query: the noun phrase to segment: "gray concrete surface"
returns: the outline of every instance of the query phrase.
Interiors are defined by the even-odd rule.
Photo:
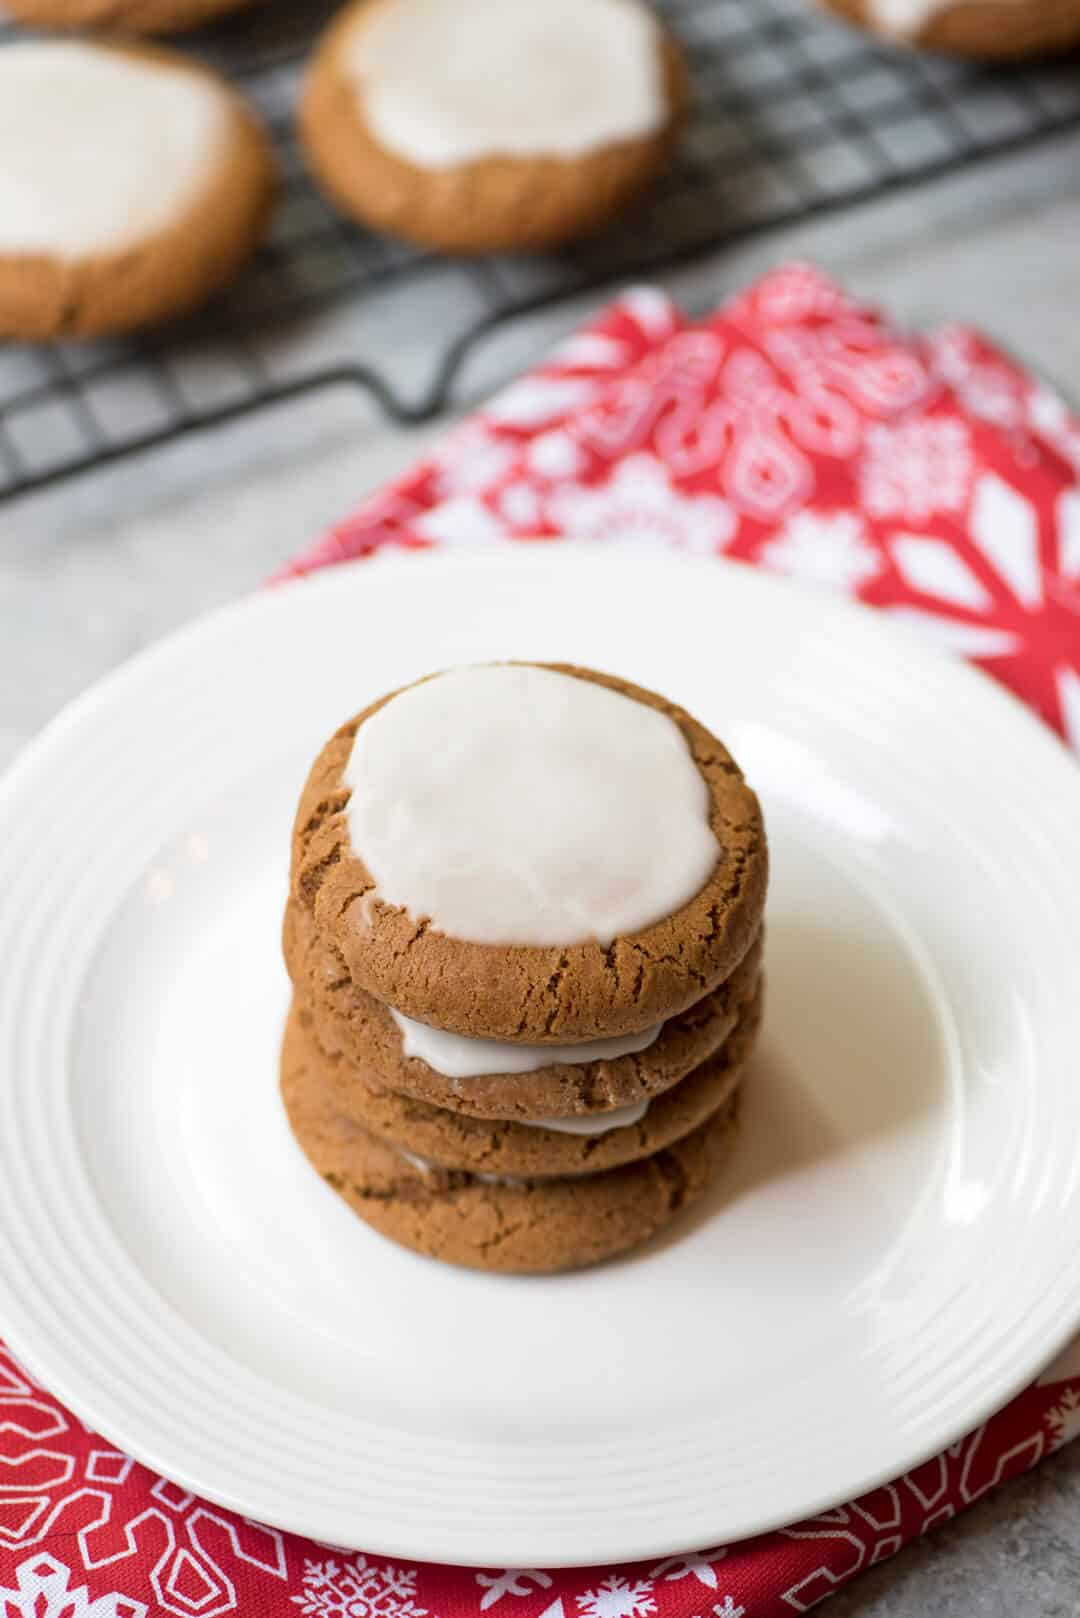
[[[985,1499],[947,1527],[908,1547],[892,1560],[860,1576],[822,1609],[828,1618],[1076,1618],[1080,1611],[1080,1443],[1075,1443],[1032,1472]]]

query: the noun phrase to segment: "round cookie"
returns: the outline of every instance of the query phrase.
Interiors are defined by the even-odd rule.
[[[761,1016],[761,989],[722,1048],[682,1081],[649,1103],[641,1119],[595,1134],[579,1134],[512,1121],[486,1120],[448,1111],[383,1088],[358,1067],[321,1049],[311,1017],[294,1001],[286,1027],[281,1059],[283,1082],[297,1096],[309,1095],[387,1144],[443,1169],[526,1178],[565,1177],[594,1174],[648,1157],[689,1134],[729,1100],[738,1086],[753,1046]]]
[[[763,944],[759,935],[729,978],[690,1007],[664,1023],[657,1039],[641,1052],[579,1064],[558,1061],[559,1047],[551,1047],[551,1066],[523,1073],[483,1074],[455,1080],[417,1057],[404,1055],[402,1034],[386,1006],[354,984],[338,953],[319,939],[310,914],[292,901],[287,906],[283,936],[285,960],[302,1010],[310,1017],[322,1049],[363,1070],[378,1086],[457,1114],[501,1120],[577,1116],[629,1106],[663,1093],[716,1053],[735,1028],[758,989]]]
[[[247,4],[251,0],[5,0],[5,10],[13,17],[31,26],[54,29],[94,29],[131,36],[184,31]]]
[[[355,0],[334,21],[319,45],[308,73],[300,108],[301,137],[315,175],[343,210],[363,223],[426,246],[461,253],[534,248],[569,239],[603,224],[650,181],[668,156],[687,97],[687,76],[678,47],[641,0],[376,0]]]
[[[147,46],[109,45],[80,40],[21,41],[0,50],[0,336],[29,339],[113,333],[172,316],[201,301],[227,279],[256,243],[268,212],[273,188],[273,164],[267,139],[241,99],[218,77],[182,56]]]
[[[435,676],[408,689],[409,695],[469,675],[560,676],[559,686],[578,680],[628,702],[618,722],[658,728],[672,747],[663,770],[647,769],[629,777],[645,791],[664,794],[674,771],[684,771],[700,799],[676,836],[665,823],[663,856],[643,841],[653,820],[636,818],[625,832],[648,856],[634,862],[644,884],[666,880],[667,868],[679,862],[680,878],[700,872],[690,895],[647,925],[567,944],[493,943],[443,933],[429,912],[419,918],[381,897],[374,877],[352,842],[349,773],[365,727],[402,693],[382,698],[344,725],[319,753],[302,792],[294,829],[291,886],[293,898],[310,913],[318,934],[337,951],[352,982],[411,1019],[471,1037],[555,1045],[631,1033],[678,1015],[721,983],[742,960],[759,928],[767,883],[767,850],[760,807],[733,759],[719,741],[680,707],[615,677],[561,665],[505,664]],[[513,789],[525,764],[530,784],[549,767],[569,783],[550,824],[532,801],[521,802],[520,821],[503,814],[503,837],[534,836],[559,849],[585,806],[589,833],[612,805],[592,803],[593,792],[612,796],[604,774],[575,789],[578,753],[560,747],[562,738],[532,735],[530,714],[517,720],[512,759],[499,752],[495,762]],[[577,878],[586,883],[608,881],[612,863],[621,879],[631,846],[619,825],[604,849],[575,850]],[[474,878],[497,910],[486,846],[468,869],[431,859],[434,875],[446,870],[467,903]],[[419,782],[432,816],[450,814],[447,824],[467,838],[478,834],[461,803],[445,804],[456,789],[446,783]],[[484,717],[469,709],[431,764],[446,772],[451,746],[487,746]],[[387,812],[401,821],[403,793],[396,788]],[[618,808],[637,816],[640,807],[622,790]],[[515,896],[527,910],[528,870]],[[567,882],[566,905],[578,900],[576,882]],[[639,755],[631,749],[623,763],[633,772]],[[429,857],[413,837],[417,859]]]
[[[1068,50],[1080,42],[1080,0],[825,0],[827,7],[835,13],[889,39],[961,56],[988,59],[1013,59]]]
[[[600,1262],[643,1242],[665,1226],[706,1190],[732,1144],[739,1091],[679,1142],[639,1162],[583,1178],[504,1180],[431,1168],[376,1139],[312,1094],[290,1067],[283,1075],[282,1094],[293,1135],[315,1169],[358,1215],[382,1234],[427,1256],[466,1267],[504,1273],[550,1273]]]

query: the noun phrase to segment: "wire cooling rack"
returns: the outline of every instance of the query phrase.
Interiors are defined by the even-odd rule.
[[[281,171],[281,192],[268,239],[232,287],[201,315],[177,326],[121,342],[0,347],[0,500],[272,403],[337,383],[366,389],[393,419],[417,423],[445,407],[467,353],[503,321],[615,281],[654,273],[710,248],[813,216],[1033,142],[1080,123],[1080,78],[1074,61],[991,70],[882,46],[813,10],[812,0],[658,0],[690,57],[695,108],[679,157],[646,201],[607,233],[558,254],[451,261],[424,254],[344,222],[308,180],[293,133],[292,111],[310,43],[333,7],[318,0],[271,0],[187,41],[184,47],[225,72],[253,101],[272,132]],[[418,349],[427,368],[416,383],[403,373],[405,349]],[[0,23],[0,46],[19,36],[15,26]]]

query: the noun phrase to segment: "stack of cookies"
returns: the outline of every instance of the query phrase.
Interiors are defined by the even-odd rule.
[[[705,1190],[732,1142],[744,1072],[761,1015],[761,926],[767,876],[766,840],[758,802],[725,747],[681,708],[648,691],[582,668],[497,663],[438,674],[378,701],[343,726],[315,759],[296,817],[283,946],[294,993],[282,1051],[282,1092],[294,1136],[322,1178],[380,1233],[432,1257],[493,1271],[546,1272],[597,1262],[646,1240]]]

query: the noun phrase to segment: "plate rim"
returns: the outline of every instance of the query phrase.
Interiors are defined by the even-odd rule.
[[[515,550],[383,554],[347,565],[354,569],[406,574],[413,569],[517,568],[525,558],[543,557],[543,565],[572,566],[582,553],[605,570],[626,573],[637,561],[648,568],[696,569],[715,579],[738,572],[742,581],[763,594],[787,593],[824,615],[858,623],[902,642],[907,654],[966,683],[1024,727],[1030,740],[1041,737],[1051,769],[1063,765],[1080,806],[1080,773],[1064,744],[1020,699],[985,674],[927,644],[874,609],[765,574],[747,565],[713,558],[688,558],[662,553],[599,553],[593,546],[564,542]],[[153,679],[156,667],[197,648],[199,641],[254,616],[278,612],[300,592],[316,603],[321,592],[341,589],[338,567],[239,599],[206,613],[138,652],[74,699],[28,744],[0,779],[0,815],[7,811],[58,745],[112,701],[123,701],[140,679]],[[2,1331],[17,1360],[69,1409],[145,1465],[218,1505],[312,1538],[327,1538],[324,1528],[300,1511],[290,1518],[275,1507],[269,1512],[163,1459],[135,1433],[120,1429],[95,1397],[72,1385],[62,1349],[23,1320],[9,1318],[5,1301]],[[857,1498],[923,1463],[979,1424],[1024,1388],[1073,1336],[1080,1322],[1080,1293],[1063,1309],[1060,1329],[1006,1379],[955,1417],[943,1437],[937,1437],[844,1489],[843,1499]],[[588,1553],[552,1559],[545,1545],[542,1556],[529,1555],[525,1538],[508,1564],[568,1567],[644,1559],[687,1551],[710,1538],[696,1530],[690,1539],[663,1534],[645,1544],[637,1534],[631,1550],[615,1529],[610,1543],[593,1542]],[[407,1528],[398,1542],[381,1534],[377,1545],[366,1541],[364,1548],[384,1555],[476,1566],[450,1546],[428,1544],[421,1550]],[[775,1519],[761,1517],[725,1536],[735,1539],[781,1527],[793,1519],[787,1510]],[[837,1503],[835,1491],[808,1501],[799,1518],[814,1515]],[[17,1253],[0,1230],[0,1282]]]

